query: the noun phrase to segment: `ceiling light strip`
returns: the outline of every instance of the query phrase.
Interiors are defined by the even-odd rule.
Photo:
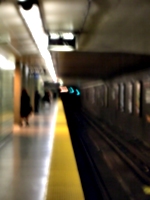
[[[53,81],[56,82],[57,82],[57,77],[54,68],[51,56],[47,48],[48,44],[48,37],[44,31],[41,18],[40,15],[39,9],[37,5],[33,5],[31,9],[29,10],[25,10],[20,6],[19,8],[22,15],[32,35],[39,50],[42,56],[45,61],[46,66],[50,74]]]

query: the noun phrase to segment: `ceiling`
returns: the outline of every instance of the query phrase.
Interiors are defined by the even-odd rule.
[[[122,73],[144,68],[148,68],[150,63],[150,0],[144,0],[81,0],[38,0],[44,27],[46,33],[53,32],[72,32],[76,34],[77,42],[75,51],[67,52],[50,51],[57,76],[61,78],[66,83],[75,83],[80,84],[84,81],[106,79]],[[34,41],[19,12],[16,0],[3,0],[0,4],[0,37],[10,37],[10,41],[0,45],[11,51],[20,59],[27,63],[30,67],[42,70],[45,66],[44,60],[40,56],[38,49]]]

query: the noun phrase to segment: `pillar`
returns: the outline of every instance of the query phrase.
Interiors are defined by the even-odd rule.
[[[21,74],[22,69],[22,65],[20,61],[16,61],[16,66],[14,74],[14,123],[15,125],[19,125],[20,123],[20,99],[21,95],[22,81],[22,72]]]

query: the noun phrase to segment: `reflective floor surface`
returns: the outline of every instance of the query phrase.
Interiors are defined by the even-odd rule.
[[[48,190],[48,183],[52,184],[51,187],[55,187],[58,188],[54,191],[57,193],[59,189],[58,185],[53,186],[53,183],[50,183],[50,171],[49,173],[50,165],[50,160],[52,156],[52,151],[56,120],[58,111],[58,102],[53,102],[52,106],[46,105],[43,110],[37,115],[32,115],[29,120],[30,126],[26,127],[14,127],[13,135],[9,142],[4,146],[0,149],[0,200],[39,200],[48,199],[47,192],[51,196]],[[63,182],[60,183],[63,184]]]

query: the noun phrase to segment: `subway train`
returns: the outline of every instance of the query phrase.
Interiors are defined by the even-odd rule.
[[[149,115],[150,91],[149,70],[144,70],[136,72],[122,75],[103,81],[96,81],[89,85],[87,84],[77,89],[81,92],[79,96],[75,93],[76,87],[70,86],[60,95],[63,101],[74,150],[79,170],[79,173],[82,173],[81,179],[85,193],[87,196],[95,194],[96,195],[94,199],[123,199],[128,200],[132,195],[133,199],[140,199],[149,200],[149,194],[146,190],[146,186],[150,184],[150,171],[149,154],[150,150],[149,139],[150,122]],[[124,187],[128,188],[127,192]],[[137,191],[134,193],[136,187]]]
[[[150,140],[150,79],[149,75],[150,71],[149,70],[145,70],[123,75],[104,81],[85,86],[81,88],[82,103],[82,107],[91,115],[95,118],[102,120],[113,128],[117,131],[123,136],[121,137],[127,137],[132,140],[139,140],[143,142],[149,146]]]

